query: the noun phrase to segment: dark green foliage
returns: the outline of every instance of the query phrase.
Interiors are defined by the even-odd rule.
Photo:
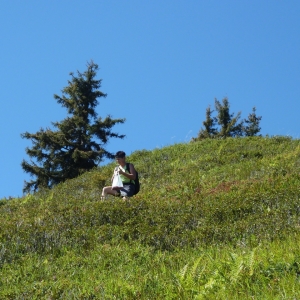
[[[192,139],[195,140],[199,140],[207,138],[211,138],[216,137],[218,132],[216,126],[215,128],[217,120],[216,117],[212,117],[212,114],[213,112],[209,106],[206,110],[206,119],[207,120],[203,121],[204,129],[201,128],[196,139]]]
[[[215,105],[217,113],[217,119],[218,123],[220,126],[220,130],[218,134],[218,136],[222,138],[240,136],[242,135],[242,122],[238,122],[239,119],[241,114],[240,111],[235,117],[233,113],[230,113],[230,107],[229,102],[227,98],[224,98],[221,104],[216,98],[215,101]]]
[[[256,109],[257,108],[253,107],[252,112],[253,113],[249,114],[248,119],[245,119],[244,122],[246,125],[247,126],[243,126],[243,131],[245,136],[254,136],[258,134],[256,133],[259,133],[261,129],[259,126],[260,122],[262,118],[261,116],[257,116],[256,113]]]
[[[204,128],[201,128],[196,138],[192,138],[192,141],[202,140],[208,138],[224,138],[231,137],[252,136],[256,136],[262,128],[258,127],[262,117],[256,115],[256,110],[254,106],[252,113],[245,120],[239,121],[242,112],[238,112],[235,116],[233,113],[230,113],[230,105],[228,99],[224,98],[221,102],[215,99],[215,110],[217,113],[216,117],[212,116],[213,111],[210,109],[210,105],[206,110],[206,120],[203,122]],[[219,126],[215,127],[217,123]],[[244,127],[244,123],[246,124]]]
[[[33,134],[26,132],[22,134],[22,138],[29,139],[33,142],[33,148],[27,148],[26,152],[30,157],[36,159],[29,162],[23,160],[22,167],[26,173],[36,177],[35,179],[25,183],[24,192],[36,191],[37,189],[53,187],[55,185],[68,179],[72,179],[85,172],[95,167],[105,158],[113,158],[113,154],[105,150],[105,146],[110,138],[123,138],[125,135],[120,135],[111,131],[112,127],[119,123],[124,123],[125,119],[113,119],[109,115],[105,119],[97,118],[96,107],[98,104],[98,98],[105,98],[107,95],[100,91],[101,84],[101,80],[94,79],[98,70],[98,65],[91,61],[87,66],[87,70],[83,73],[77,72],[77,76],[71,73],[71,81],[68,81],[69,85],[62,90],[63,96],[53,95],[57,102],[67,109],[68,117],[60,122],[55,122],[51,124],[58,130],[43,129]]]

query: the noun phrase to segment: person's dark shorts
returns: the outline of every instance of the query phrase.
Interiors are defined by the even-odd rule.
[[[134,195],[135,189],[135,185],[133,184],[124,184],[122,189],[119,190],[121,198],[122,197],[130,197]]]

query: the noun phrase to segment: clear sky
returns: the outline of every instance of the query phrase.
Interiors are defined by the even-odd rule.
[[[300,0],[281,1],[277,0],[135,0],[68,0],[0,0],[1,76],[0,99],[1,103],[0,134],[1,139],[0,160],[0,198],[22,196],[23,181],[31,179],[23,171],[20,164],[23,159],[29,160],[24,148],[32,146],[30,141],[21,139],[21,133],[27,132],[34,133],[42,128],[51,127],[51,122],[60,121],[67,117],[66,110],[57,103],[53,95],[61,95],[61,91],[68,83],[70,72],[85,72],[87,62],[92,59],[100,68],[97,78],[102,79],[101,91],[108,94],[107,98],[101,99],[97,111],[102,118],[109,114],[114,118],[126,118],[125,124],[115,126],[114,131],[127,136],[124,140],[111,140],[106,148],[112,152],[123,150],[128,154],[138,150],[159,148],[176,143],[189,142],[191,138],[196,136],[205,118],[205,111],[208,105],[214,106],[214,98],[220,101],[228,96],[231,112],[236,113],[240,111],[245,119],[255,106],[261,118],[262,135],[287,135],[299,139],[300,79]]]

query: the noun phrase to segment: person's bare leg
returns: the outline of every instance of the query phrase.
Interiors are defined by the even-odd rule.
[[[110,194],[108,195],[118,196],[119,194],[120,193],[116,190],[112,189],[112,187],[110,186],[106,186],[108,187],[104,187],[102,191],[101,200],[105,200],[107,195]]]

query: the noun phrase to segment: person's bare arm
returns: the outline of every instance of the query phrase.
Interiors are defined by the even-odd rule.
[[[131,180],[135,180],[136,178],[136,171],[133,164],[130,163],[129,166],[129,172],[131,173],[127,173],[123,171],[120,169],[119,168],[119,173],[123,175],[129,179]]]

